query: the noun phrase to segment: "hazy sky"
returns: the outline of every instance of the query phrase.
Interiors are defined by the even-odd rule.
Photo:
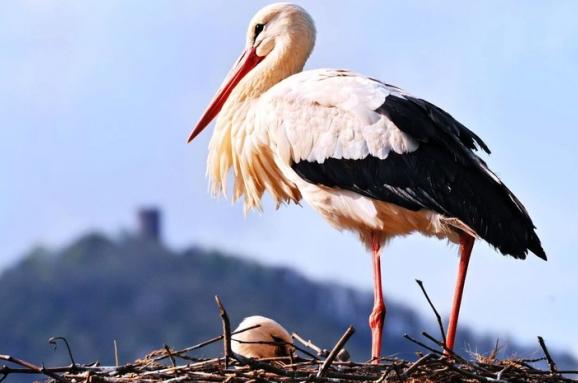
[[[141,204],[157,204],[164,209],[166,242],[177,249],[192,243],[228,250],[272,264],[289,265],[316,279],[328,279],[367,289],[371,287],[370,259],[353,235],[335,231],[307,206],[288,206],[276,211],[269,203],[263,214],[243,215],[241,206],[210,198],[204,173],[210,128],[192,145],[185,145],[187,135],[242,48],[247,21],[266,1],[127,1],[25,0],[0,4],[0,146],[0,269],[11,264],[27,249],[40,242],[52,248],[66,243],[82,233],[95,228],[112,234],[133,227],[133,210]],[[318,42],[307,68],[339,67],[352,69],[397,85],[440,106],[480,135],[493,151],[487,162],[522,200],[531,213],[550,260],[546,263],[533,256],[524,262],[504,258],[484,244],[476,243],[460,319],[480,332],[496,331],[532,344],[540,334],[552,345],[578,352],[578,259],[574,240],[577,235],[578,112],[578,1],[509,2],[415,1],[301,1],[317,22]],[[456,248],[440,241],[414,236],[393,241],[383,254],[384,290],[387,298],[404,301],[430,315],[413,278],[422,278],[440,311],[449,312],[457,263]]]

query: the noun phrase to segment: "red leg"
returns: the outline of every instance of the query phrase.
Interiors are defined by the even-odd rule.
[[[383,299],[381,279],[380,252],[380,244],[378,239],[374,236],[372,238],[372,254],[373,266],[374,288],[374,306],[371,314],[369,318],[369,323],[372,334],[372,362],[376,364],[379,363],[381,353],[382,335],[382,331],[385,314],[385,307]]]
[[[458,320],[464,286],[469,262],[475,238],[467,234],[463,233],[460,236],[460,261],[452,306],[447,336],[446,348],[453,351],[454,346]]]

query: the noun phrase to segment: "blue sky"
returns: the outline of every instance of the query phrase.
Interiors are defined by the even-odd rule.
[[[157,204],[165,210],[167,242],[176,249],[191,243],[233,251],[272,264],[289,265],[316,279],[332,280],[367,289],[371,287],[370,259],[353,235],[334,231],[308,207],[289,206],[276,211],[269,202],[264,213],[243,217],[242,206],[209,197],[204,172],[210,128],[192,145],[185,145],[186,137],[243,46],[246,23],[266,1],[176,1],[159,2],[125,1],[25,0],[0,4],[0,175],[0,269],[15,262],[26,249],[40,243],[53,247],[67,243],[79,234],[95,228],[113,234],[133,227],[133,209],[142,204]],[[578,260],[574,241],[577,231],[578,122],[578,3],[571,1],[543,2],[378,1],[300,2],[317,21],[318,44],[306,68],[333,67],[348,68],[399,86],[446,109],[483,138],[494,152],[487,161],[526,205],[535,222],[550,260],[546,263],[534,257],[523,262],[504,258],[484,244],[476,243],[460,319],[482,333],[493,331],[531,343],[541,334],[551,345],[578,352],[575,340],[578,320]],[[415,236],[394,240],[382,256],[385,296],[411,305],[430,315],[413,278],[423,279],[439,310],[448,313],[457,263],[456,248],[440,241]]]

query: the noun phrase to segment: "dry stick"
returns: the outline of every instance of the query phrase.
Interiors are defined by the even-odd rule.
[[[381,383],[385,381],[386,381],[387,377],[389,374],[391,368],[392,367],[388,366],[378,379],[373,382],[376,383]]]
[[[398,366],[394,364],[392,367],[393,367],[393,371],[394,371],[397,377],[400,382],[404,383],[405,381],[404,377],[400,375],[398,368]]]
[[[546,357],[550,370],[551,374],[555,374],[557,373],[556,369],[556,365],[549,352],[546,346],[544,339],[540,336],[538,336],[538,340],[541,347]]]
[[[497,381],[501,381],[502,379],[502,375],[506,372],[512,368],[512,365],[510,364],[508,365],[497,373],[496,375],[496,379]]]
[[[520,362],[527,363],[534,363],[546,360],[546,357],[539,357],[541,358],[527,359],[521,359]],[[529,367],[531,367],[530,365]]]
[[[495,345],[489,357],[492,361],[495,361],[500,350],[499,338],[497,338],[496,341]]]
[[[0,375],[7,373],[10,374],[12,373],[17,374],[40,374],[36,369],[24,368],[14,368],[4,365],[0,367]],[[76,369],[82,372],[98,372],[111,373],[117,370],[113,367],[109,367],[105,366],[101,367],[94,367],[79,365],[77,365]],[[50,367],[48,368],[44,367],[44,371],[55,373],[67,373],[71,372],[71,367],[69,364],[68,366]]]
[[[444,354],[438,350],[436,350],[415,339],[408,335],[409,334],[404,334],[403,337],[408,340],[429,351],[437,355],[441,356]]]
[[[285,370],[263,362],[242,356],[242,355],[233,352],[233,357],[240,363],[244,365],[248,365],[252,367],[257,369],[261,369],[278,375],[290,377],[295,377],[295,374],[293,372],[289,372]]]
[[[117,341],[115,338],[113,341],[114,354],[115,362],[115,366],[117,367],[120,365],[119,360],[119,353]]]
[[[315,359],[317,359],[317,357],[311,353],[304,349],[297,346],[292,343],[280,339],[277,341],[245,341],[232,338],[231,339],[232,342],[236,342],[242,344],[254,344],[271,345],[275,346],[286,345],[296,349],[297,350]]]
[[[578,374],[578,370],[557,370],[557,373],[562,374]]]
[[[349,380],[358,380],[366,382],[371,381],[375,381],[381,379],[381,376],[376,375],[372,375],[354,374],[356,373],[351,374],[329,371],[326,374],[326,378],[334,379]]]
[[[294,369],[302,367],[306,367],[311,366],[311,367],[316,366],[320,364],[319,360],[307,360],[305,361],[295,362],[291,364],[285,364],[284,367],[286,368],[290,368]],[[272,359],[268,358],[263,358],[262,361],[269,361]]]
[[[29,375],[36,374],[41,374],[37,370],[28,368],[20,367],[15,368],[4,365],[0,367],[0,375],[21,374]],[[70,365],[65,367],[49,368],[45,368],[45,370],[53,373],[57,372],[64,373],[70,371]]]
[[[437,345],[443,348],[447,355],[454,357],[458,359],[462,362],[468,364],[469,362],[464,358],[459,355],[452,350],[450,350],[445,347],[445,343],[443,343],[433,337],[426,332],[422,332],[422,335]]]
[[[310,340],[305,340],[298,334],[294,332],[290,335],[295,339],[305,346],[315,351],[319,357],[325,357],[328,355],[328,351],[325,349],[323,349],[316,345]]]
[[[493,373],[485,368],[484,368],[478,364],[475,364],[470,362],[461,356],[457,354],[451,350],[445,349],[448,355],[454,357],[462,363],[474,369],[487,374],[492,375]],[[434,343],[441,347],[445,346],[445,344],[441,342],[426,332],[424,330],[421,334]]]
[[[77,366],[74,359],[68,340],[65,337],[59,336],[55,337],[48,338],[48,342],[54,347],[55,351],[57,347],[57,341],[60,340],[65,344],[69,358],[71,362],[71,367],[72,371],[76,370]]]
[[[217,304],[222,322],[223,333],[224,345],[225,369],[228,369],[229,361],[231,354],[231,338],[230,323],[229,318],[221,301],[218,295],[215,295],[216,304]]]
[[[416,278],[416,283],[418,284],[426,298],[436,317],[440,330],[443,341],[444,346],[444,350],[445,350],[445,346],[447,343],[446,338],[445,331],[443,326],[441,317],[437,310],[433,304],[426,291],[422,281],[417,279]]]
[[[429,353],[419,359],[415,362],[407,369],[403,372],[402,377],[406,378],[421,365],[425,363],[427,361],[435,355],[431,353]]]
[[[492,372],[478,365],[472,363],[467,360],[453,351],[448,349],[444,348],[447,353],[447,355],[445,354],[443,355],[447,356],[448,355],[454,357],[462,363],[471,367],[479,371],[483,372],[487,374],[493,374]],[[422,335],[434,343],[440,346],[441,347],[445,346],[445,344],[443,344],[438,340],[433,337],[426,332],[422,332]]]
[[[292,347],[306,355],[312,358],[314,359],[312,360],[318,360],[318,357],[315,355],[306,350],[305,349],[295,345],[296,344],[291,344]],[[289,344],[291,343],[285,342]]]
[[[354,333],[355,329],[350,325],[331,351],[327,358],[321,366],[316,376],[319,378],[323,376],[329,367],[345,344]]]
[[[63,378],[56,374],[47,370],[46,370],[44,366],[41,367],[21,359],[15,358],[9,355],[4,355],[0,354],[0,360],[4,360],[21,366],[27,368],[36,372],[36,373],[43,374],[52,378],[60,382],[66,382]]]
[[[223,339],[223,335],[219,335],[195,345],[176,351],[173,351],[172,354],[174,356],[179,356],[185,353],[204,347],[210,344],[214,343]],[[262,325],[258,324],[231,333],[231,335],[236,335],[259,327]],[[168,355],[163,355],[151,359],[154,361],[159,361],[165,359],[169,357]]]
[[[164,367],[158,370],[145,371],[141,374],[144,376],[148,376],[160,373],[169,372],[169,371],[173,372],[177,370],[182,370],[198,368],[205,368],[214,364],[220,364],[220,358],[215,358],[207,360],[201,362],[174,367],[168,368]]]
[[[528,363],[533,363],[546,360],[546,357],[541,357],[543,358],[530,359],[514,360],[513,362],[518,365],[526,368],[533,372],[538,371],[542,371],[537,369],[533,366]]]
[[[445,378],[442,378],[438,379],[438,376],[443,375],[443,374],[448,372],[449,368],[449,367],[445,366],[443,368],[435,370],[432,371],[431,375],[428,375],[428,379],[432,381],[450,381],[451,379],[446,373]]]
[[[456,372],[461,375],[478,380],[487,380],[485,376],[473,373],[473,372],[466,371],[462,369],[455,366],[455,365],[444,359],[440,361],[447,366],[450,369]]]
[[[166,343],[164,346],[164,348],[168,355],[171,361],[173,367],[177,367],[175,359],[172,354],[170,348]]]

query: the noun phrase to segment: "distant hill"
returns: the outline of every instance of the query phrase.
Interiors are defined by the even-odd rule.
[[[21,262],[0,274],[0,354],[9,354],[50,365],[68,363],[63,349],[53,351],[46,340],[52,336],[65,336],[70,342],[77,360],[83,362],[98,360],[105,364],[113,364],[113,339],[119,342],[121,361],[133,360],[165,344],[178,348],[188,346],[220,333],[220,324],[213,297],[216,293],[221,296],[235,327],[245,315],[261,314],[276,319],[290,331],[295,331],[330,349],[350,323],[358,330],[347,346],[354,359],[360,360],[369,359],[370,335],[367,323],[372,303],[371,294],[340,286],[314,282],[289,269],[268,267],[243,259],[193,247],[181,252],[175,252],[153,241],[132,237],[113,240],[99,234],[88,234],[57,252],[36,247]],[[411,359],[418,348],[401,337],[405,333],[417,336],[425,329],[437,336],[433,320],[422,320],[411,308],[389,301],[385,329],[384,352]],[[496,340],[490,337],[476,337],[466,329],[461,329],[457,344],[471,344],[479,352],[489,352]],[[535,348],[525,349],[510,343],[507,354],[540,356]],[[572,360],[563,355],[557,359],[561,364],[572,365]],[[206,348],[198,356],[217,351]]]

